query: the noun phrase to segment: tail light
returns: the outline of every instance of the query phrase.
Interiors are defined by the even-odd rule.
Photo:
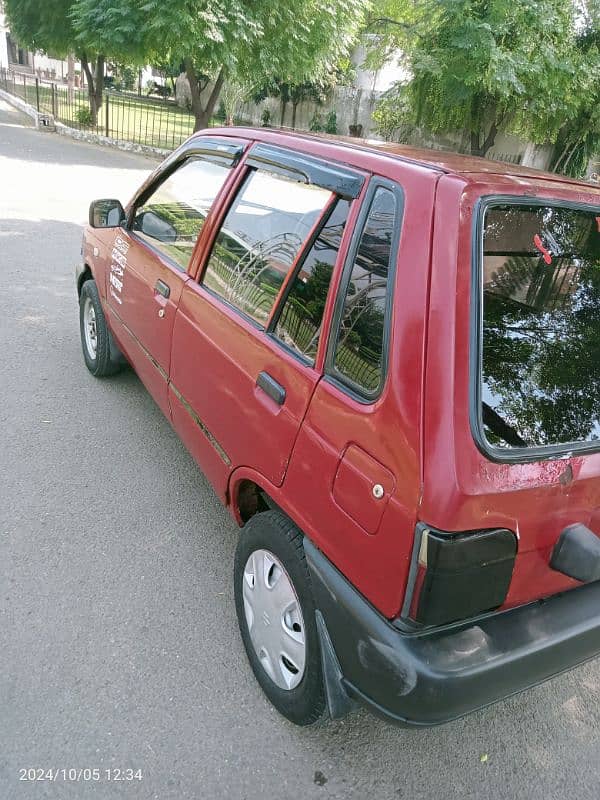
[[[510,584],[517,548],[516,536],[510,531],[505,529],[481,530],[464,533],[445,533],[420,523],[416,527],[415,545],[405,601],[402,613],[404,618],[423,625],[438,625],[469,618],[498,607],[504,602]]]

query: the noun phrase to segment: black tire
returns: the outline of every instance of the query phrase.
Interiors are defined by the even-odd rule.
[[[85,363],[89,371],[96,377],[105,377],[113,375],[120,371],[126,362],[118,349],[108,328],[100,300],[98,290],[94,280],[88,280],[83,283],[80,295],[80,331],[83,354]],[[96,344],[95,353],[91,349],[86,337],[85,327],[88,304],[91,304],[95,317]]]
[[[304,554],[302,533],[285,515],[278,511],[270,510],[253,516],[244,526],[236,549],[234,569],[234,588],[236,609],[241,635],[249,661],[258,682],[273,705],[287,719],[298,725],[309,725],[319,720],[324,714],[326,703],[322,672],[320,649],[315,617],[315,608],[309,572]],[[281,689],[271,678],[261,663],[251,639],[245,613],[243,591],[244,571],[249,558],[256,550],[265,550],[275,555],[283,567],[294,590],[301,609],[304,624],[305,658],[304,672],[301,681],[295,688]]]

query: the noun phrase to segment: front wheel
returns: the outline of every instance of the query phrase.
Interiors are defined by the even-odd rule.
[[[80,300],[80,330],[83,355],[88,370],[96,377],[105,377],[115,374],[123,367],[124,360],[115,344],[107,324],[100,300],[98,290],[94,280],[86,280],[81,289]]]
[[[280,713],[295,724],[308,725],[318,720],[325,711],[325,697],[313,598],[300,530],[279,511],[269,511],[252,516],[242,531],[235,555],[234,584],[236,608],[241,635],[254,674],[268,698]]]

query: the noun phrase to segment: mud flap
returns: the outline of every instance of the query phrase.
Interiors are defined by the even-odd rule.
[[[323,617],[320,611],[316,610],[315,615],[320,644],[322,667],[327,703],[328,713],[332,719],[340,719],[358,707],[358,703],[349,696],[343,684],[343,675],[336,655]]]

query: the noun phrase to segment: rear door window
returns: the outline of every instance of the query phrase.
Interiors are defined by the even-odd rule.
[[[265,324],[291,268],[332,196],[331,191],[261,169],[250,172],[226,216],[218,235],[203,278],[203,285],[261,325]]]
[[[362,228],[350,271],[346,270],[343,305],[338,319],[333,364],[333,374],[350,388],[372,400],[379,392],[383,384],[385,367],[385,337],[388,324],[392,285],[392,275],[400,223],[399,217],[400,211],[397,194],[389,188],[378,185],[373,195]]]
[[[535,448],[572,443],[592,443],[600,440],[600,210],[593,211],[562,206],[511,203],[488,206],[484,216],[482,250],[482,320],[480,406],[485,438],[495,448]]]

